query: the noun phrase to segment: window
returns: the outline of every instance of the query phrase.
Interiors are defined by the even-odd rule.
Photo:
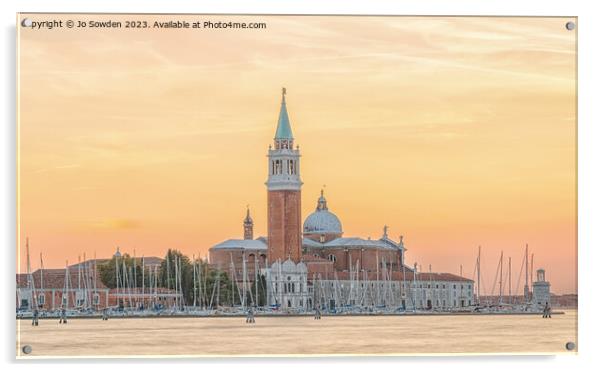
[[[328,259],[333,262],[336,262],[336,256],[333,254],[329,254]]]
[[[93,298],[93,304],[95,305],[99,305],[100,303],[100,295],[98,293],[94,293]]]
[[[62,304],[63,306],[67,306],[68,304],[68,296],[67,294],[63,294],[62,299]]]
[[[38,297],[38,305],[44,305],[45,303],[45,296],[44,294],[40,294]]]

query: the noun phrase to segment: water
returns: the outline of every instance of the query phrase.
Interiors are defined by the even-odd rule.
[[[122,319],[112,318],[107,321],[96,319],[70,319],[68,325],[59,325],[56,319],[41,319],[39,327],[31,327],[31,320],[17,320],[17,354],[22,357],[30,357],[20,352],[20,346],[32,345],[32,356],[139,356],[172,355],[186,356],[255,355],[415,354],[455,353],[564,353],[567,341],[577,342],[577,312],[568,309],[564,315],[555,315],[550,319],[544,319],[539,315],[474,315],[384,316],[322,317],[321,321],[308,317],[256,317],[256,324],[246,324],[244,318],[198,318]]]

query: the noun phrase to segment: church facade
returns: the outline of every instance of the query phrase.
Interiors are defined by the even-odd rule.
[[[302,223],[301,208],[301,198],[300,151],[295,144],[286,104],[286,91],[283,87],[280,111],[273,145],[269,146],[268,155],[267,202],[267,237],[254,238],[252,217],[248,208],[243,223],[244,239],[228,239],[209,248],[209,261],[213,266],[228,272],[237,281],[262,275],[266,278],[266,291],[269,304],[288,311],[306,311],[316,308],[336,310],[343,307],[421,309],[454,309],[474,305],[474,290],[473,281],[456,275],[444,273],[418,272],[416,263],[411,267],[405,264],[406,249],[401,236],[395,241],[388,236],[388,227],[384,226],[382,236],[378,239],[343,236],[342,221],[330,210],[323,190],[317,200],[316,209]]]

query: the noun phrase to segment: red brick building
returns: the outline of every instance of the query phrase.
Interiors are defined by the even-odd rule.
[[[57,310],[63,307],[71,309],[100,309],[119,306],[132,307],[146,306],[152,303],[162,304],[168,306],[173,303],[177,295],[173,290],[146,287],[143,292],[142,286],[116,289],[109,288],[103,284],[100,275],[99,267],[110,260],[107,259],[93,259],[69,266],[64,269],[38,269],[29,274],[17,274],[16,278],[17,300],[17,307],[22,310],[30,310],[34,308],[49,311]],[[163,260],[157,257],[144,257],[144,266],[148,273],[155,272]],[[135,258],[141,264],[143,258]],[[119,250],[115,255],[120,256]]]

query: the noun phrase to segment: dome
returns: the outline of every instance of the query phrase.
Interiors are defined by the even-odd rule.
[[[328,234],[342,234],[342,226],[340,221],[336,215],[328,211],[327,203],[322,190],[316,210],[305,219],[303,227],[303,233]]]

